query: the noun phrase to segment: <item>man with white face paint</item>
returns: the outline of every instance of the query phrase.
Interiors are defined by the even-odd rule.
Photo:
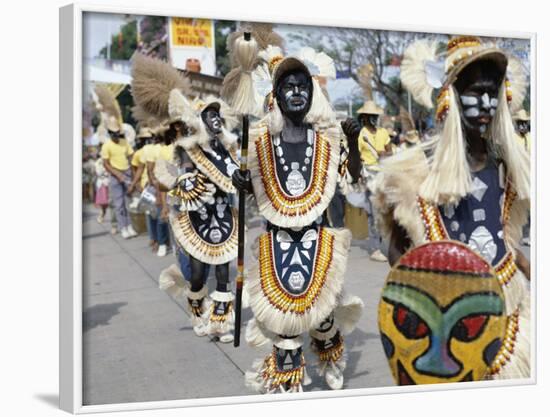
[[[297,57],[283,58],[280,49],[266,58],[265,66],[271,71],[272,89],[268,99],[268,114],[257,129],[251,132],[251,143],[249,147],[249,170],[243,175],[239,170],[234,173],[233,182],[238,190],[243,190],[254,195],[261,215],[267,220],[267,231],[258,237],[258,260],[250,269],[244,285],[254,317],[247,326],[246,339],[253,347],[271,343],[274,349],[267,357],[255,362],[251,371],[246,374],[246,385],[260,393],[297,392],[309,383],[303,349],[304,333],[309,332],[312,349],[318,360],[318,371],[331,389],[341,389],[344,383],[345,357],[344,335],[353,329],[362,309],[362,302],[356,297],[345,296],[343,291],[344,275],[351,236],[348,230],[329,228],[326,210],[334,195],[340,176],[340,150],[341,131],[335,123],[333,111],[313,74],[323,76],[318,65],[320,59],[323,69],[335,69],[332,60],[327,56],[309,49],[301,51]]]
[[[483,44],[477,37],[463,36],[450,39],[436,107],[436,118],[439,123],[439,134],[429,143],[406,150],[384,162],[373,186],[373,202],[379,215],[379,222],[390,241],[389,261],[392,266],[413,247],[445,240],[452,240],[468,247],[484,259],[495,271],[505,296],[506,312],[510,323],[519,321],[519,326],[510,324],[507,339],[498,341],[498,356],[486,355],[487,378],[506,378],[525,377],[529,375],[529,294],[530,264],[518,248],[521,228],[529,211],[529,167],[527,154],[518,144],[515,138],[511,114],[514,94],[521,103],[523,92],[506,79],[518,80],[521,74],[508,74],[508,57],[502,50]],[[429,108],[433,107],[431,95],[434,86],[427,83],[426,53],[414,53],[419,50],[426,51],[426,45],[412,44],[405,53],[401,72],[402,81],[418,102]],[[449,271],[459,271],[458,265],[448,265]],[[432,359],[440,360],[443,369],[445,357]],[[435,45],[431,51],[435,60]]]

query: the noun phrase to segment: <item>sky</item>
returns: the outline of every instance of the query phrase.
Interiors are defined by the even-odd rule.
[[[83,25],[84,30],[83,51],[83,56],[85,60],[97,57],[99,52],[108,42],[112,34],[116,33],[125,22],[125,15],[102,13],[85,13]],[[285,46],[287,54],[292,54],[298,51],[303,45],[293,39],[291,35],[297,33],[306,34],[311,38],[318,38],[322,36],[323,32],[323,28],[313,26],[301,25],[291,25],[277,24],[275,29],[285,40]],[[328,80],[327,89],[330,97],[333,102],[341,100],[345,100],[354,95],[360,94],[361,90],[357,83],[351,79],[340,79],[336,80]],[[526,60],[528,70],[528,41],[508,40],[504,40],[501,44]]]
[[[120,28],[125,22],[124,15],[104,13],[93,13],[85,12],[83,19],[83,59],[88,59],[97,57],[99,52],[108,42],[112,34],[117,33]]]

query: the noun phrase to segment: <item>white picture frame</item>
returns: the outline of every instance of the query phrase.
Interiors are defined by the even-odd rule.
[[[304,399],[312,399],[430,391],[536,384],[536,331],[531,332],[531,377],[527,379],[498,381],[472,382],[425,386],[383,387],[334,391],[310,392],[272,396],[245,396],[97,405],[83,405],[82,396],[83,365],[82,360],[82,218],[81,183],[82,161],[81,148],[75,138],[80,137],[82,120],[82,17],[84,12],[96,12],[168,16],[181,16],[189,14],[193,17],[232,20],[248,20],[278,22],[324,26],[338,26],[390,30],[419,31],[437,33],[460,34],[465,30],[450,27],[381,24],[374,22],[361,23],[329,20],[319,20],[308,22],[298,17],[274,17],[267,20],[250,13],[246,16],[239,13],[202,14],[186,11],[184,6],[179,10],[165,10],[153,8],[125,7],[79,3],[62,7],[59,12],[60,26],[60,177],[60,307],[60,408],[75,414],[201,406],[208,405],[251,403]],[[537,37],[535,33],[467,29],[466,33],[482,36],[509,37],[527,39],[531,42],[531,84],[532,134],[536,139],[536,73]],[[532,241],[537,242],[536,229],[537,206],[535,193],[536,187],[536,140],[532,150],[532,184]],[[532,305],[531,328],[536,330],[537,285],[535,279],[531,283]],[[536,245],[531,252],[531,266],[533,276],[537,276]]]

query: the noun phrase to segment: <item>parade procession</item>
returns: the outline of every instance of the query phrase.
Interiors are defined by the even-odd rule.
[[[84,398],[90,403],[175,399],[237,395],[272,394],[388,386],[521,379],[531,378],[530,240],[531,182],[530,88],[529,45],[515,45],[511,40],[473,36],[366,30],[336,29],[332,38],[321,29],[262,23],[210,21],[209,32],[203,19],[173,19],[162,28],[154,23],[171,18],[125,20],[102,52],[123,67],[117,79],[104,68],[91,75],[84,103],[83,155],[84,287],[84,357],[96,361],[85,381]],[[196,28],[206,45],[196,57],[186,56],[174,36],[178,24]],[[112,386],[102,386],[101,373],[125,375]],[[124,27],[137,26],[136,42],[127,48]]]

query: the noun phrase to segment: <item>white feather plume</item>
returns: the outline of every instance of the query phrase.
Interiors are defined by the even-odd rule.
[[[514,114],[523,108],[523,102],[525,98],[527,87],[528,86],[526,72],[523,67],[521,62],[516,58],[508,55],[507,78],[510,83],[510,87],[512,94],[512,99],[509,107],[512,114]]]
[[[123,123],[122,125],[122,129],[124,133],[124,136],[128,143],[132,146],[134,145],[135,141],[136,134],[135,130],[131,125],[127,123]]]
[[[264,61],[269,64],[274,58],[279,57],[284,57],[283,51],[280,47],[271,45],[268,45],[266,49],[262,50],[258,53],[258,57]]]
[[[310,47],[305,47],[300,49],[297,56],[308,68],[312,76],[317,77],[323,77],[332,79],[336,79],[336,70],[333,59],[324,52],[318,52]]]
[[[168,111],[171,119],[182,119],[186,112],[186,108],[189,108],[189,103],[185,97],[179,89],[174,89],[170,91],[169,98]]]
[[[414,99],[420,104],[428,109],[433,108],[432,94],[434,87],[434,82],[438,78],[432,76],[435,80],[429,79],[427,69],[431,69],[435,68],[437,43],[423,40],[412,44],[405,50],[403,59],[401,65],[401,80],[406,89],[412,94]]]

